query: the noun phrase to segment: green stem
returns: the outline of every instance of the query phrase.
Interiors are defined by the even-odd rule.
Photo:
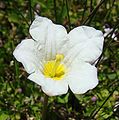
[[[91,116],[90,114],[92,120],[98,113],[108,100],[112,95],[117,88],[116,86],[111,93],[109,95],[104,101],[100,107],[99,106],[98,110],[94,110],[92,114],[91,112]]]
[[[47,113],[47,109],[48,101],[48,97],[45,93],[44,99],[43,108],[42,116],[42,120],[46,120],[47,118],[46,119]]]
[[[29,11],[31,23],[32,23],[33,20],[32,13],[31,0],[29,0]]]
[[[19,80],[19,66],[16,60],[14,58],[14,61],[15,65],[14,63],[15,69],[15,79],[18,80]],[[11,41],[12,51],[15,49],[15,46],[13,41]]]
[[[100,2],[90,14],[87,18],[82,24],[85,25],[89,25],[89,24],[93,18],[96,14],[101,5],[107,0],[101,0]]]
[[[69,8],[68,1],[66,0],[66,4],[67,14],[69,25],[69,30],[71,30],[71,25],[69,12]]]
[[[81,20],[81,25],[84,19],[85,13],[87,9],[87,0],[84,2],[83,9],[84,7]]]
[[[57,9],[56,4],[56,0],[54,0],[54,10],[55,18],[55,22],[57,22]]]

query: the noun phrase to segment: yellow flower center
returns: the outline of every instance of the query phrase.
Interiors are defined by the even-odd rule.
[[[46,77],[51,78],[55,80],[60,80],[64,77],[65,71],[65,67],[61,62],[64,58],[65,57],[61,54],[57,54],[56,57],[56,59],[51,61],[47,61],[44,65],[43,73],[45,76]]]

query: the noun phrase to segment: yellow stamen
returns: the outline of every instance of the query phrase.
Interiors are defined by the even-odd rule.
[[[65,57],[61,54],[57,54],[56,57],[56,59],[51,61],[48,61],[48,62],[44,64],[43,74],[47,77],[51,78],[55,80],[59,80],[62,79],[65,73],[66,72],[65,67],[61,62],[64,58]]]

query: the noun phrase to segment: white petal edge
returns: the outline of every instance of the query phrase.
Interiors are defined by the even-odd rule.
[[[80,26],[76,28],[75,28],[69,32],[68,36],[70,41],[70,46],[72,49],[71,48],[71,52],[70,54],[70,50],[67,59],[75,59],[76,56],[80,58],[80,60],[91,63],[91,64],[95,62],[101,54],[102,53],[103,45],[104,37],[102,32],[98,30],[94,29],[96,28],[85,26]],[[70,57],[71,56],[73,57]]]
[[[48,95],[49,96],[55,96],[59,95],[66,94],[68,90],[68,85],[66,80],[65,79],[59,80],[54,80],[50,78],[46,78],[42,73],[39,72],[41,71],[36,71],[38,72],[32,73],[32,74],[28,76],[28,80],[29,79],[39,85],[40,85],[44,93]]]
[[[32,81],[41,86],[45,85],[45,78],[43,74],[42,75],[41,71],[37,71],[39,70],[36,71],[28,76],[28,79]]]
[[[41,43],[46,41],[44,41],[46,38],[47,31],[46,33],[48,25],[52,24],[52,21],[45,17],[37,16],[33,22],[32,23],[30,27],[29,31],[34,40],[39,41],[40,39]]]
[[[75,66],[74,67],[71,71],[67,77],[69,86],[71,90],[74,94],[82,94],[86,92],[91,89],[95,88],[97,86],[98,82],[97,73],[97,69],[96,67],[91,65],[88,63],[82,63],[78,64]]]
[[[46,78],[45,81],[45,85],[43,86],[42,87],[43,92],[47,94],[49,96],[55,96],[65,94],[68,92],[68,84],[66,80],[66,79],[59,80],[55,80],[48,78]]]
[[[25,69],[28,73],[32,73],[33,72],[38,68],[40,67],[40,65],[38,61],[39,60],[41,59],[33,53],[36,51],[34,50],[35,46],[35,44],[34,40],[30,39],[24,39],[26,40],[21,40],[23,41],[19,44],[18,45],[15,49],[13,53],[13,54],[17,61],[21,62],[23,65]]]
[[[68,84],[66,80],[65,79],[59,80],[54,80],[50,78],[46,78],[40,71],[37,71],[28,76],[28,79],[32,81],[41,86],[41,87],[43,91],[43,92],[49,96],[54,96],[59,95],[66,94],[68,90]]]
[[[67,37],[67,32],[65,28],[63,26],[55,24],[50,20],[48,18],[44,17],[37,16],[36,18],[31,25],[29,30],[31,35],[33,39],[39,42],[44,48],[44,55],[46,60],[54,59],[56,54],[59,53],[65,53],[67,51],[66,46],[67,48],[66,43],[69,41]]]

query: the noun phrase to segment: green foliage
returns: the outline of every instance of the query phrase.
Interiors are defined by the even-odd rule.
[[[113,29],[117,29],[119,25],[118,17],[119,9],[119,0],[69,0],[67,4],[66,0],[31,0],[31,4],[29,4],[30,0],[26,1],[22,0],[2,0],[0,3],[0,22],[1,20],[0,33],[1,36],[0,41],[0,120],[29,120],[31,119],[36,120],[40,120],[42,112],[44,99],[43,94],[39,86],[32,82],[27,79],[27,74],[24,70],[21,64],[18,63],[14,58],[12,54],[15,47],[21,40],[29,36],[28,28],[31,22],[31,18],[34,17],[34,12],[37,11],[39,15],[45,16],[51,19],[56,23],[64,25],[69,32],[70,27],[72,29],[75,27],[83,24],[93,26],[103,31],[103,26],[107,23],[111,24]],[[82,119],[86,120],[91,119],[103,120],[107,119],[112,120],[119,120],[119,115],[116,113],[117,111],[114,112],[114,108],[116,101],[119,101],[119,38],[116,42],[110,37],[106,37],[105,40],[104,49],[101,60],[99,61],[98,66],[99,79],[100,79],[99,85],[94,89],[90,91],[83,95],[74,95],[70,92],[65,95],[60,96],[56,97],[50,97],[48,103],[48,111],[47,115],[49,120],[66,120],[78,120]],[[39,8],[34,6],[39,5],[41,6]],[[96,97],[95,101],[92,99]],[[30,9],[30,5],[31,7],[31,12]]]

